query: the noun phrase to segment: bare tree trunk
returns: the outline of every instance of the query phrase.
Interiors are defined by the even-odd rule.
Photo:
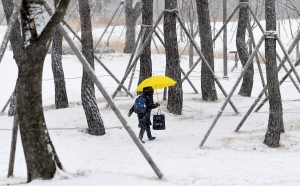
[[[245,41],[247,25],[249,17],[249,12],[247,8],[247,7],[242,6],[241,8],[240,6],[239,17],[236,40],[236,45],[239,57],[243,66],[244,67],[249,58],[249,54],[247,50],[247,45]],[[243,82],[241,86],[240,90],[238,94],[242,96],[248,97],[252,96],[251,95],[253,84],[254,71],[253,64],[251,64],[248,68],[244,76],[243,77]],[[249,2],[249,0],[240,0],[240,2]]]
[[[169,87],[168,92],[168,99],[167,108],[171,113],[176,114],[181,114],[182,110],[183,99],[183,95],[181,79],[181,74],[180,70],[179,57],[177,41],[176,28],[176,15],[174,10],[173,12],[169,13],[166,12],[164,16],[164,36],[165,40],[166,58],[166,76],[167,76],[175,80],[177,83],[175,86]],[[169,10],[176,9],[177,7],[177,1],[175,0],[165,0],[165,9]]]
[[[46,45],[57,26],[63,18],[70,0],[61,0],[55,13],[44,28],[42,20],[44,19],[43,14],[42,4],[36,1],[28,0],[23,0],[21,11],[22,29],[22,35],[27,36],[23,38],[20,63],[18,65],[19,68],[17,89],[17,112],[20,129],[21,138],[24,151],[27,168],[28,182],[29,182],[36,178],[45,179],[52,179],[56,171],[56,166],[63,168],[59,161],[49,135],[47,129],[43,113],[42,100],[42,76],[44,60],[47,52],[47,48]]]
[[[140,2],[137,2],[133,8],[133,0],[126,0],[125,3],[125,9],[126,31],[125,46],[123,52],[126,53],[131,53],[135,52],[133,51],[135,43],[136,34],[135,33],[136,22],[142,11],[141,4]]]
[[[105,130],[104,126],[96,101],[95,94],[94,85],[92,81],[89,77],[87,73],[83,70],[81,93],[82,104],[84,109],[88,125],[88,132],[93,135],[105,135]],[[79,9],[81,24],[81,34],[82,52],[85,57],[94,70],[93,42],[92,31],[91,19],[90,14],[89,0],[79,0]]]
[[[10,39],[11,44],[13,51],[14,58],[17,64],[20,62],[21,52],[21,37],[20,24],[19,20],[16,20],[16,22],[13,28]],[[14,8],[14,5],[12,0],[3,0],[2,3],[4,10],[7,22],[9,22],[10,19]],[[16,91],[16,87],[10,102],[10,108],[9,106],[8,116],[12,116],[14,115],[15,107]]]
[[[138,84],[140,84],[143,80],[152,76],[152,69],[151,50],[151,42],[148,42],[147,46],[145,48],[142,53],[140,57],[140,71]],[[142,29],[146,29],[145,30],[144,38],[142,38],[143,43],[144,43],[151,30],[153,26],[153,0],[142,0]]]
[[[52,59],[52,68],[54,80],[55,88],[55,103],[56,109],[67,108],[68,106],[68,99],[66,91],[65,81],[63,68],[62,63],[62,36],[58,29],[57,28],[53,35],[52,51],[51,55]],[[59,0],[54,0],[56,6],[57,4],[58,6]]]
[[[266,65],[267,79],[267,83],[269,87],[269,115],[268,128],[265,136],[264,143],[265,144],[270,147],[279,147],[280,135],[284,131],[283,122],[283,117],[282,108],[281,95],[279,87],[278,75],[277,71],[276,54],[276,41],[275,37],[273,38],[269,37],[265,39],[265,45]],[[265,0],[266,26],[266,31],[276,31],[276,17],[275,4],[275,0]]]
[[[214,69],[214,55],[212,37],[212,36],[209,13],[208,0],[198,0],[196,1],[197,9],[198,19],[201,47],[201,51],[204,56],[208,62],[213,71]],[[202,62],[201,71],[201,84],[202,96],[203,100],[210,101],[215,101],[218,99],[216,90],[215,85],[214,77],[212,73],[210,72],[208,67],[203,63]]]

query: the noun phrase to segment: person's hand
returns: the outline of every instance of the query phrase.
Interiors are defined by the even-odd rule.
[[[131,115],[130,111],[127,115],[129,118]]]
[[[157,106],[160,106],[160,103],[156,103]]]

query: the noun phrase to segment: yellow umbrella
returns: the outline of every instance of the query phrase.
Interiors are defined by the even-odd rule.
[[[159,89],[164,88],[170,86],[174,86],[177,82],[170,78],[166,76],[153,76],[151,77],[146,79],[142,81],[135,91],[138,92],[142,92],[143,90],[143,88],[151,86],[154,89]],[[157,99],[159,103],[158,96],[157,92],[156,90],[157,98]],[[159,105],[158,110],[160,110],[160,106]]]
[[[170,86],[174,86],[177,82],[170,78],[166,76],[153,76],[151,77],[146,79],[140,83],[140,84],[135,91],[138,92],[142,92],[143,90],[143,88],[151,86],[154,89],[159,89],[164,88]]]

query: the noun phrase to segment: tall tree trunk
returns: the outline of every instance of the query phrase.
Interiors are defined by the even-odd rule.
[[[13,51],[13,56],[17,64],[20,62],[21,52],[21,35],[20,24],[19,20],[16,20],[16,22],[14,26],[10,37],[10,41]],[[12,0],[3,0],[2,3],[4,10],[7,22],[9,22],[10,19],[14,8],[14,5]],[[16,91],[16,87],[13,93],[13,96],[11,100],[9,109],[8,114],[8,116],[12,116],[14,115],[15,107]]]
[[[201,46],[201,51],[204,56],[208,62],[213,71],[214,69],[214,55],[212,37],[212,36],[209,13],[208,0],[197,0],[196,3],[197,7],[198,21],[200,38]],[[202,62],[201,71],[201,81],[202,99],[208,101],[215,101],[218,99],[217,96],[216,88],[215,87],[214,76],[209,70],[207,66],[203,63]]]
[[[136,34],[135,33],[136,26],[136,22],[142,11],[141,4],[140,2],[135,3],[135,5],[133,8],[133,0],[125,0],[125,19],[126,23],[125,24],[126,28],[126,32],[125,45],[123,52],[126,53],[131,53],[135,52],[133,51],[135,43]]]
[[[239,57],[243,66],[244,67],[249,58],[249,54],[247,50],[247,46],[245,40],[247,25],[249,17],[249,15],[247,7],[242,6],[240,9],[239,14],[239,18],[237,32],[236,41],[236,45]],[[248,68],[244,76],[243,77],[243,82],[241,86],[240,90],[238,94],[242,96],[248,97],[252,96],[251,95],[253,84],[254,71],[253,64],[251,64]],[[249,0],[240,0],[240,2],[249,2]]]
[[[151,30],[153,26],[153,0],[142,0],[142,30],[141,31],[145,30],[144,38],[142,38],[142,40],[144,43]],[[150,41],[145,48],[142,53],[140,57],[140,69],[139,80],[138,84],[140,84],[143,80],[152,76],[152,69],[151,50],[151,41]]]
[[[266,38],[265,41],[266,68],[268,89],[269,89],[269,115],[268,128],[265,136],[264,143],[265,144],[270,147],[279,147],[280,136],[281,132],[284,132],[282,107],[281,96],[278,79],[277,67],[276,58],[276,38]],[[276,17],[275,4],[275,0],[265,0],[266,26],[266,31],[276,31]]]
[[[93,135],[105,135],[105,130],[104,125],[96,101],[95,94],[94,85],[92,81],[89,77],[87,73],[83,70],[82,84],[81,89],[81,95],[82,103],[86,117],[88,125],[88,132]],[[90,13],[89,0],[79,0],[79,9],[81,25],[81,34],[82,52],[85,57],[94,70],[93,42],[92,31],[91,18]]]
[[[167,109],[172,113],[177,114],[181,114],[182,110],[183,99],[183,95],[181,79],[181,74],[180,70],[179,57],[177,41],[176,26],[176,16],[175,12],[173,13],[165,13],[164,18],[164,34],[166,54],[166,76],[167,76],[175,80],[177,83],[175,86],[169,87],[168,94],[168,100]],[[165,9],[170,9],[168,10],[176,9],[177,7],[177,1],[171,0],[165,0]]]
[[[63,68],[62,63],[62,36],[58,29],[57,28],[53,35],[52,51],[51,55],[52,59],[52,69],[54,78],[55,90],[55,103],[56,109],[67,108],[68,106],[68,99],[66,91],[65,81]],[[54,0],[56,6],[57,6],[59,2],[59,0]]]
[[[36,178],[45,179],[52,179],[56,171],[56,166],[62,168],[57,156],[49,135],[46,125],[43,113],[42,100],[42,77],[44,60],[47,52],[46,44],[65,14],[69,1],[70,0],[61,0],[54,15],[51,18],[45,27],[44,26],[42,20],[44,20],[42,6],[39,2],[30,0],[23,0],[21,11],[22,29],[22,35],[28,37],[23,37],[23,41],[21,51],[21,57],[20,62],[18,65],[19,68],[17,90],[17,113],[19,121],[21,138],[24,151],[27,168],[28,182],[29,182]]]

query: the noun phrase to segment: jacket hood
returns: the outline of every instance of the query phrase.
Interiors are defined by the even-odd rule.
[[[153,89],[151,86],[149,87],[147,87],[143,88],[143,94],[148,95],[153,95],[154,90]]]

